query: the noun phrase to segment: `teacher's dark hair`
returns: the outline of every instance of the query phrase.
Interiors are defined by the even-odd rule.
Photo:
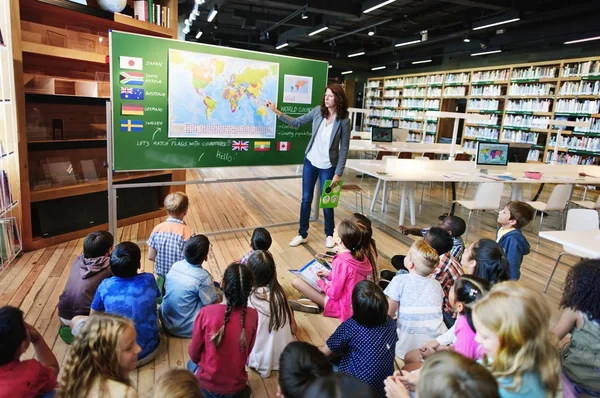
[[[348,107],[348,101],[345,93],[343,87],[339,84],[335,83],[331,83],[327,85],[325,92],[329,88],[335,96],[336,110],[336,116],[337,120],[343,120],[349,118]],[[323,95],[322,102],[320,108],[322,117],[326,119],[329,115],[328,109],[325,105],[325,95]]]

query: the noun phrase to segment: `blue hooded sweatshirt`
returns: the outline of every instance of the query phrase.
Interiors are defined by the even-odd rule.
[[[520,229],[516,229],[503,235],[498,243],[501,245],[505,252],[509,265],[509,274],[510,280],[519,280],[520,276],[520,268],[523,260],[523,256],[530,253],[530,245],[522,233]],[[499,228],[496,235],[498,235]]]

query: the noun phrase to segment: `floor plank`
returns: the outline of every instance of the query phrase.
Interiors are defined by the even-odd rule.
[[[288,246],[289,241],[297,235],[301,179],[296,179],[191,185],[186,188],[191,204],[186,221],[195,232],[204,233],[294,221],[293,225],[268,228],[273,238],[271,250],[277,265],[278,278],[284,290],[291,299],[300,295],[291,286],[291,273],[287,270],[300,268],[317,253],[325,251],[323,225],[315,222],[311,223],[308,243],[293,249]],[[25,254],[0,272],[0,305],[8,304],[20,307],[24,311],[26,320],[37,326],[61,363],[65,362],[70,348],[57,336],[59,325],[56,306],[67,279],[71,263],[82,251],[83,238]],[[374,212],[367,215],[372,219],[379,253],[378,268],[391,268],[390,260],[393,255],[405,253],[416,237],[400,235],[397,228],[398,212],[398,191],[395,187],[391,192],[388,212],[381,213],[379,204]],[[154,362],[132,373],[131,378],[142,396],[146,396],[157,379],[170,368],[184,368],[188,358],[187,351],[190,340],[173,338],[162,335],[159,352]],[[525,257],[522,267],[522,283],[542,292],[556,259],[562,247],[544,240],[537,244],[537,226],[527,227],[524,232],[532,247],[532,253]],[[247,253],[252,230],[208,236],[213,246],[205,267],[218,282],[227,266]],[[296,166],[191,170],[187,179],[264,177],[295,174]],[[317,315],[296,313],[299,339],[321,346],[339,324],[337,320]],[[138,242],[142,250],[142,269],[152,273],[155,265],[148,260],[146,242],[154,226],[165,220],[164,216],[155,219],[119,228],[115,238],[116,243],[127,240]],[[427,186],[421,208],[417,205],[417,224],[422,227],[437,224],[437,216],[448,210],[449,203],[445,202],[441,184],[433,184],[430,198]],[[495,238],[496,225],[496,212],[482,212],[472,218],[469,236],[470,242],[480,237]],[[546,295],[556,317],[563,282],[570,266],[577,260],[565,255]],[[249,382],[256,397],[275,397],[277,388],[277,371],[264,381],[256,372],[249,371]],[[336,221],[349,217],[355,210],[355,196],[351,193],[343,196],[336,214]],[[376,182],[367,178],[362,182],[364,208],[368,211]],[[556,213],[545,218],[544,229],[554,227],[560,218]],[[345,177],[346,183],[361,183],[349,169]],[[466,187],[466,198],[473,197],[476,187],[473,183]],[[456,214],[466,219],[467,211],[458,207]],[[551,186],[543,191],[540,200],[547,200]],[[507,187],[504,192],[502,203],[508,202],[510,193]],[[34,352],[30,349],[24,356],[32,357]],[[457,190],[462,197],[464,185]],[[417,201],[421,198],[419,186]]]

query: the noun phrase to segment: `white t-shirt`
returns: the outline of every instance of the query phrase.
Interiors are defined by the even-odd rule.
[[[314,167],[321,169],[328,169],[332,167],[329,156],[329,152],[331,136],[333,130],[334,120],[328,126],[324,118],[317,131],[316,136],[310,149],[306,157]]]
[[[103,397],[108,398],[138,398],[137,392],[134,388],[113,380],[109,379],[104,379],[104,384],[102,384],[102,378],[98,376],[95,379],[87,396],[91,398]]]
[[[261,377],[268,378],[272,370],[279,370],[279,362],[280,356],[283,350],[293,339],[291,331],[291,325],[289,321],[280,329],[269,332],[270,313],[269,290],[267,287],[260,287],[255,290],[249,298],[248,302],[248,306],[257,310],[258,314],[258,325],[254,347],[248,359],[248,366],[260,373]]]
[[[442,317],[443,292],[439,282],[429,277],[423,277],[415,273],[409,273],[395,276],[385,290],[384,294],[393,300],[399,302],[399,307],[397,315],[397,327],[398,341],[396,345],[396,356],[403,358],[408,351],[419,348],[423,343],[433,340],[447,330]]]

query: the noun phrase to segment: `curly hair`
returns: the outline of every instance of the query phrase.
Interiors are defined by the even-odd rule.
[[[513,383],[505,389],[509,391],[516,391],[521,388],[523,381],[523,376],[528,373],[534,373],[538,375],[545,389],[547,398],[554,397],[559,388],[560,374],[560,365],[559,352],[552,342],[549,329],[549,323],[551,316],[551,311],[546,299],[542,294],[526,287],[515,281],[497,283],[491,290],[489,294],[477,301],[473,309],[474,318],[498,337],[499,346],[492,363],[487,357],[483,358],[496,378],[512,378]]]
[[[567,275],[560,304],[562,308],[568,308],[585,313],[589,319],[600,323],[600,259],[584,259],[574,266]]]
[[[70,350],[70,354],[62,371],[62,375],[58,384],[57,398],[78,397],[87,396],[97,376],[105,380],[109,379],[131,387],[131,381],[119,362],[120,350],[120,338],[127,328],[134,327],[133,322],[125,317],[109,314],[99,314],[89,317],[82,329],[80,335],[75,338]]]
[[[227,306],[225,314],[223,326],[211,337],[211,342],[217,347],[220,345],[224,337],[225,329],[230,317],[233,308],[242,308],[241,323],[240,348],[242,352],[247,352],[247,343],[245,325],[245,318],[248,300],[253,287],[253,278],[252,271],[246,266],[238,262],[234,262],[228,266],[223,275],[223,287],[224,295],[227,301]]]
[[[331,90],[335,97],[336,111],[336,120],[342,120],[347,119],[349,115],[348,108],[348,100],[345,93],[343,87],[339,84],[335,83],[331,83],[326,86],[325,93],[327,89]],[[321,115],[325,120],[329,115],[328,109],[325,105],[325,95],[324,93],[322,100],[320,108]]]

